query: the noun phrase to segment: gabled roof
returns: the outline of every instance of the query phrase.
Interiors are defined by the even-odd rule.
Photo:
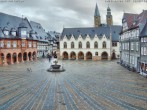
[[[94,16],[100,16],[99,10],[97,5],[96,3],[95,12]]]
[[[123,18],[124,19],[126,20],[128,27],[129,28],[131,28],[132,22],[133,24],[134,17],[137,18],[138,14],[126,13],[124,13]]]
[[[140,34],[141,37],[147,36],[147,18],[146,21],[145,25]]]
[[[37,34],[38,38],[41,38],[39,39],[37,40],[45,41],[48,36],[47,34],[41,25],[42,24],[32,21],[30,21],[30,25],[31,25],[33,31]]]
[[[106,26],[94,27],[78,28],[64,28],[61,36],[61,39],[63,39],[65,35],[69,40],[71,37],[72,36],[74,36],[75,39],[79,39],[77,38],[81,35],[84,40],[88,34],[90,37],[90,38],[94,38],[95,34],[96,35],[100,38],[104,35],[108,38],[110,37],[110,31],[111,29],[112,39],[112,41],[119,41],[119,34],[121,30],[121,26],[113,25],[113,27],[112,25],[110,30],[110,28],[110,26]]]
[[[128,25],[128,30],[133,29],[139,27],[140,31],[140,33],[145,25],[146,20],[147,16],[147,10],[143,10],[143,12],[139,14],[125,13],[124,14],[123,19],[126,19],[126,21]]]
[[[12,29],[10,28],[14,28],[17,29],[18,28],[20,23],[22,22],[22,18],[15,16],[10,15],[2,13],[0,13],[0,26],[3,30],[4,27],[7,27],[9,31],[10,30]],[[27,19],[28,18],[24,18],[23,21],[25,24],[27,28],[28,33],[31,29],[31,28]]]

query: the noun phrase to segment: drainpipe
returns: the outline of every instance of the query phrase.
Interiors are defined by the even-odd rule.
[[[129,39],[129,71],[130,69],[130,54],[131,48],[130,37]]]

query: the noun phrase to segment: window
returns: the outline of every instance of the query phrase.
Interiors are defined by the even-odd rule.
[[[144,47],[144,55],[147,55],[147,47]]]
[[[144,38],[144,42],[147,42],[147,38]]]
[[[86,48],[90,48],[90,43],[89,40],[86,44]]]
[[[104,40],[102,47],[105,48],[106,48],[106,42]]]
[[[117,42],[112,42],[112,46],[115,47],[117,46]]]
[[[12,35],[15,36],[16,36],[16,32],[12,32]]]
[[[94,44],[94,48],[98,48],[98,43],[96,41]]]
[[[4,33],[7,37],[9,33],[9,32],[5,30]]]
[[[144,38],[141,38],[141,42],[144,42]]]
[[[134,42],[131,42],[131,50],[134,50]]]
[[[25,47],[25,41],[22,41],[22,47]]]
[[[67,48],[67,44],[68,43],[64,42],[64,48]]]
[[[71,48],[74,48],[74,42],[71,42]]]
[[[21,31],[21,35],[24,36],[27,34],[26,31]]]
[[[9,40],[7,43],[7,48],[10,48],[11,46],[11,42]]]
[[[4,46],[4,42],[2,41],[0,41],[0,47],[3,48]]]
[[[29,48],[32,47],[32,42],[28,42],[28,46]]]
[[[141,47],[141,55],[143,55],[144,54],[143,47]]]
[[[36,48],[36,42],[33,42],[33,47]]]
[[[80,40],[79,44],[79,48],[82,48],[82,42]]]
[[[136,42],[136,51],[140,50],[139,49],[139,44],[140,43]]]
[[[15,41],[13,41],[13,47],[16,48],[17,46],[17,42]]]

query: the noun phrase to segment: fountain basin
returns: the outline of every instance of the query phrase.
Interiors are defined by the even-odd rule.
[[[61,65],[52,65],[50,66],[54,69],[60,69]]]

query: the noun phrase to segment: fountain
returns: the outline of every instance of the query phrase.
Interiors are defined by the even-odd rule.
[[[56,59],[54,59],[52,64],[51,64],[49,69],[46,71],[53,72],[61,72],[65,71],[65,68],[64,70],[63,65],[58,64],[58,60]]]

